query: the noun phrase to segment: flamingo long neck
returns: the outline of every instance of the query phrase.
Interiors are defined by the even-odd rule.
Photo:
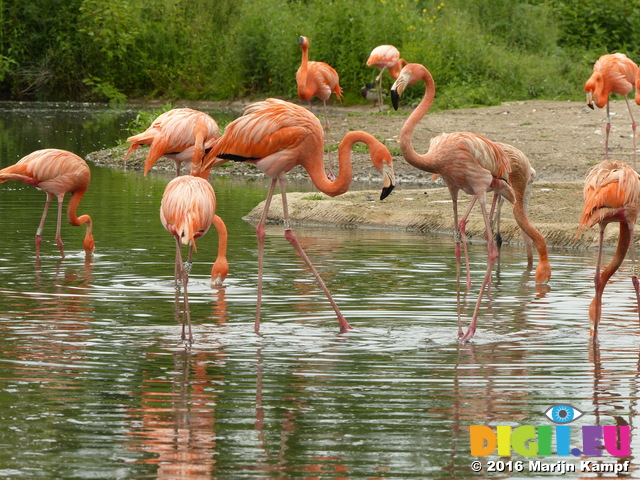
[[[217,257],[212,268],[211,274],[212,280],[216,285],[221,285],[228,273],[229,269],[226,255],[228,242],[228,235],[226,226],[223,220],[219,216],[215,215],[212,223],[216,229],[218,234],[218,248]]]
[[[528,201],[528,197],[527,192],[530,187],[529,183],[529,177],[524,175],[522,171],[522,167],[517,168],[516,165],[512,164],[512,171],[509,176],[509,181],[515,193],[515,201],[512,208],[513,214],[516,221],[521,228],[533,242],[538,252],[540,263],[548,263],[548,254],[546,242],[543,236],[530,222],[526,214],[526,210]]]
[[[339,170],[337,178],[333,181],[329,180],[326,175],[322,143],[315,150],[320,154],[306,161],[302,161],[301,164],[308,172],[315,186],[324,193],[330,196],[336,196],[345,193],[348,189],[351,183],[353,175],[353,170],[351,160],[351,149],[354,143],[359,142],[370,144],[370,140],[365,132],[355,131],[346,134],[339,146],[338,151],[338,158]]]
[[[631,231],[627,222],[620,222],[618,243],[616,251],[611,261],[601,272],[599,286],[596,290],[594,297],[590,305],[589,313],[592,332],[594,328],[600,320],[600,312],[596,312],[596,305],[599,299],[601,299],[605,287],[610,278],[618,269],[622,263],[625,257],[629,247],[631,239]]]
[[[302,61],[297,73],[296,78],[298,86],[298,96],[303,100],[308,99],[307,90],[308,61],[308,47],[305,45],[301,45],[302,55]]]
[[[68,218],[69,223],[74,226],[78,226],[86,224],[86,232],[84,242],[84,247],[85,251],[91,253],[94,249],[94,240],[92,234],[92,218],[88,215],[83,215],[77,218],[77,210],[80,202],[86,190],[78,190],[73,192],[67,208]]]
[[[616,251],[610,263],[603,269],[601,274],[602,290],[612,276],[618,269],[622,263],[625,257],[630,244],[630,240],[631,238],[629,225],[625,222],[620,222],[620,229],[618,243]]]
[[[403,156],[408,163],[419,169],[433,173],[439,173],[433,164],[433,160],[429,154],[422,155],[417,153],[414,149],[412,142],[412,137],[414,129],[430,108],[434,99],[435,93],[435,84],[432,75],[425,67],[419,74],[419,78],[423,79],[425,83],[425,94],[422,100],[418,106],[411,114],[401,129],[400,138],[400,144]]]

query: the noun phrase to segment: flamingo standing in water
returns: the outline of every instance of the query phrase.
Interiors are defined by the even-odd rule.
[[[634,164],[634,170],[636,166],[636,124],[627,95],[634,89],[638,67],[634,62],[625,55],[620,53],[602,55],[594,65],[592,74],[585,84],[584,89],[587,94],[587,105],[593,109],[593,103],[599,108],[606,107],[605,161],[608,159],[608,140],[611,127],[609,99],[611,92],[624,96],[632,122],[632,129]]]
[[[42,238],[42,232],[50,203],[54,196],[58,198],[58,210],[56,234],[56,241],[63,259],[65,255],[61,234],[62,206],[65,194],[72,193],[67,209],[68,222],[74,226],[86,225],[86,232],[83,244],[84,249],[87,255],[92,254],[95,246],[92,231],[92,218],[88,215],[77,216],[77,208],[90,183],[90,170],[87,164],[82,158],[71,152],[57,149],[46,149],[36,151],[24,157],[15,164],[0,170],[0,183],[11,180],[31,185],[45,192],[47,197],[41,220],[36,233],[36,255],[39,255]]]
[[[382,112],[382,76],[385,69],[388,70],[393,79],[397,79],[401,70],[407,63],[405,60],[400,58],[400,54],[397,48],[392,45],[380,45],[372,50],[367,61],[367,66],[373,66],[379,68],[380,72],[375,80],[378,85],[378,101],[379,111]]]
[[[585,230],[599,224],[599,247],[595,278],[595,294],[589,310],[591,336],[597,336],[597,330],[601,315],[603,291],[609,279],[617,270],[623,261],[628,249],[631,248],[632,271],[632,282],[635,289],[640,316],[640,285],[638,280],[635,261],[634,228],[640,206],[640,177],[637,172],[624,162],[618,161],[604,161],[592,168],[587,174],[583,191],[585,204],[578,227],[577,239],[583,234]],[[604,231],[607,224],[612,222],[620,222],[620,231],[617,248],[613,258],[608,266],[601,272],[601,263]]]
[[[390,194],[395,185],[392,158],[387,148],[372,136],[362,131],[349,132],[340,143],[338,151],[339,173],[335,181],[330,181],[326,176],[324,167],[322,126],[316,117],[303,107],[278,99],[268,99],[250,105],[243,115],[227,126],[225,132],[203,161],[203,175],[207,175],[209,169],[230,160],[253,163],[272,180],[271,185],[257,229],[258,245],[258,286],[256,318],[254,327],[257,334],[260,326],[265,229],[265,223],[276,184],[280,183],[284,217],[285,237],[293,246],[311,271],[330,302],[338,318],[341,333],[352,328],[344,318],[326,286],[297,239],[291,227],[287,204],[285,174],[298,164],[305,168],[317,188],[328,195],[335,196],[347,191],[352,180],[351,148],[354,143],[363,142],[368,145],[372,162],[384,178],[381,200]]]
[[[176,165],[176,176],[180,175],[181,166],[182,162],[191,162],[192,173],[197,174],[202,160],[206,152],[219,136],[218,126],[214,119],[206,113],[188,108],[177,108],[168,111],[158,116],[147,130],[137,135],[129,137],[127,141],[132,143],[124,158],[125,162],[131,153],[142,145],[150,145],[144,167],[144,176],[157,161],[162,156],[173,159]]]
[[[498,146],[506,155],[510,163],[511,169],[508,180],[515,193],[515,201],[512,205],[514,218],[522,232],[527,252],[528,268],[533,267],[533,255],[532,242],[537,248],[539,261],[536,271],[536,284],[547,284],[551,276],[551,268],[548,258],[548,252],[545,238],[530,222],[527,215],[529,200],[531,193],[531,186],[536,173],[525,154],[512,145],[496,142]],[[499,252],[502,241],[500,234],[500,213],[503,197],[496,194],[494,200],[495,214],[492,206],[491,219],[496,231],[495,238]]]
[[[405,89],[420,80],[425,81],[425,94],[419,105],[411,114],[401,129],[399,141],[403,156],[408,163],[422,170],[441,175],[450,192],[453,204],[455,230],[457,271],[458,335],[462,341],[467,341],[474,336],[481,301],[484,291],[491,279],[492,268],[497,258],[498,254],[493,237],[486,205],[486,192],[496,192],[512,203],[517,199],[514,191],[508,182],[511,165],[503,150],[495,143],[473,133],[461,132],[439,135],[432,139],[427,153],[421,156],[413,149],[412,138],[414,129],[429,109],[435,96],[435,86],[432,75],[425,67],[419,64],[408,64],[402,70],[391,90],[393,106],[397,110],[399,99]],[[465,228],[467,218],[476,201],[480,204],[485,225],[488,255],[487,268],[472,318],[466,333],[462,332],[460,316],[460,272],[461,242],[466,243]],[[473,196],[468,209],[458,222],[457,200],[460,189]]]
[[[188,337],[189,342],[193,342],[187,287],[193,252],[196,248],[196,239],[206,234],[212,224],[217,229],[219,240],[218,255],[211,272],[212,283],[215,287],[221,285],[228,273],[228,265],[226,257],[227,237],[226,226],[220,217],[215,214],[216,208],[216,200],[213,188],[207,180],[195,176],[187,175],[174,178],[166,187],[163,196],[160,209],[160,217],[164,228],[176,238],[175,281],[177,287],[182,283],[186,323],[183,319],[182,334],[182,340],[186,340],[185,329],[185,322],[188,327],[189,333]],[[189,245],[188,259],[186,264],[182,261],[182,245]]]
[[[302,53],[301,64],[296,74],[296,80],[298,88],[298,95],[300,99],[309,101],[309,107],[312,111],[312,97],[316,96],[323,101],[325,125],[325,134],[329,143],[329,126],[326,103],[333,92],[341,102],[342,94],[342,89],[339,84],[339,76],[335,69],[326,63],[322,62],[308,60],[309,41],[307,37],[299,36],[299,43]],[[329,162],[329,169],[331,173],[332,179],[336,177],[332,173],[330,145],[328,150]]]

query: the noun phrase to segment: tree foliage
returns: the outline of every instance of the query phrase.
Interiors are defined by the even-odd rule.
[[[640,44],[640,0],[444,0],[221,0],[0,0],[0,93],[4,99],[57,99],[116,101],[139,97],[170,99],[181,98],[214,100],[242,96],[273,96],[296,97],[295,73],[300,63],[299,35],[310,37],[310,59],[328,62],[339,72],[347,102],[358,101],[360,88],[379,73],[364,64],[374,46],[389,43],[396,45],[406,60],[423,63],[433,72],[438,88],[436,108],[491,104],[506,100],[534,98],[570,98],[577,95],[597,56],[620,50],[633,58]]]

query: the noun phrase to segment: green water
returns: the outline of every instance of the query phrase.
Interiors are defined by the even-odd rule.
[[[67,257],[61,261],[54,239],[55,217],[52,213],[45,228],[40,262],[36,262],[34,236],[46,195],[22,184],[0,185],[0,478],[123,478],[201,479],[320,478],[371,479],[503,477],[509,474],[487,472],[487,460],[498,460],[497,454],[482,459],[484,472],[470,471],[469,425],[550,425],[543,413],[550,405],[569,404],[586,413],[572,425],[574,446],[580,446],[579,426],[628,422],[632,429],[631,477],[638,477],[636,413],[638,408],[640,331],[627,264],[606,291],[600,343],[590,346],[587,313],[592,290],[594,255],[552,250],[553,277],[549,289],[536,288],[520,248],[503,248],[501,275],[494,277],[490,301],[483,304],[478,331],[472,344],[458,345],[453,239],[398,232],[296,228],[299,237],[355,331],[340,335],[332,309],[276,225],[267,228],[262,337],[254,334],[257,263],[255,231],[240,218],[266,196],[269,181],[214,180],[219,212],[228,225],[230,274],[223,288],[211,289],[208,276],[216,251],[215,230],[199,240],[189,288],[195,341],[190,349],[181,343],[173,282],[174,241],[159,222],[159,204],[168,176],[149,176],[92,166],[92,183],[78,211],[94,216],[95,258],[86,262],[82,247],[83,229],[62,224]],[[33,150],[48,147],[67,148],[83,155],[123,137],[134,110],[111,111],[89,106],[0,106],[2,167]],[[484,267],[484,245],[471,245],[473,289],[466,301],[463,322],[468,322]],[[535,457],[546,463],[561,461],[579,465],[578,457]],[[562,477],[594,476],[587,472]],[[526,472],[509,476],[535,476]]]

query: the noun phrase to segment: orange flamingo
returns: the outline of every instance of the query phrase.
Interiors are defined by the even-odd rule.
[[[496,143],[506,155],[510,163],[511,169],[508,180],[515,193],[515,201],[512,205],[513,215],[522,232],[527,253],[528,267],[533,267],[533,256],[532,241],[538,251],[539,261],[536,271],[536,283],[543,284],[548,282],[551,276],[551,266],[548,259],[548,252],[546,242],[543,235],[530,223],[527,214],[529,201],[531,193],[531,185],[536,173],[525,154],[517,148],[505,143]],[[499,252],[502,241],[500,233],[500,213],[503,197],[496,194],[494,199],[495,215],[489,215],[496,230],[496,242]]]
[[[196,248],[196,239],[206,234],[212,224],[218,231],[219,242],[218,255],[211,272],[212,283],[217,286],[221,285],[228,273],[228,265],[226,257],[227,235],[226,226],[220,217],[215,214],[216,206],[216,200],[213,188],[205,179],[195,176],[187,175],[174,178],[166,187],[163,196],[160,209],[160,218],[165,229],[176,238],[175,280],[176,286],[183,285],[184,306],[186,319],[183,323],[182,330],[182,339],[185,340],[185,322],[188,326],[189,332],[189,342],[193,342],[187,291],[188,277],[191,266],[193,252]],[[183,263],[181,245],[189,245],[189,250],[187,264]]]
[[[284,217],[285,237],[293,246],[311,271],[330,302],[337,316],[342,333],[351,328],[343,316],[319,274],[302,248],[291,227],[288,211],[285,181],[285,174],[298,164],[305,168],[317,188],[332,197],[348,191],[352,178],[351,147],[355,142],[363,142],[368,145],[372,162],[384,178],[381,200],[390,194],[395,185],[395,180],[391,155],[385,146],[365,132],[349,132],[341,142],[338,150],[339,174],[334,183],[328,179],[324,171],[323,144],[323,132],[321,124],[315,116],[303,107],[278,99],[268,99],[249,106],[243,115],[227,126],[225,132],[203,161],[203,175],[207,174],[209,169],[230,160],[253,163],[273,180],[257,227],[258,247],[258,287],[255,332],[259,333],[263,269],[265,224],[276,183],[280,183]]]
[[[413,130],[429,109],[435,96],[435,86],[432,75],[425,67],[419,64],[408,64],[402,70],[391,90],[393,106],[397,110],[399,99],[405,89],[420,80],[425,81],[425,94],[419,105],[411,114],[402,128],[399,141],[403,156],[408,163],[422,170],[441,175],[450,192],[453,204],[454,221],[456,228],[454,235],[456,244],[458,316],[458,335],[462,341],[467,341],[474,336],[481,301],[484,291],[491,279],[492,268],[497,258],[498,253],[492,237],[491,228],[486,206],[486,193],[492,191],[498,193],[512,203],[516,200],[515,193],[507,181],[511,166],[505,154],[497,144],[473,133],[463,132],[439,135],[432,139],[427,153],[423,156],[415,152],[412,143]],[[466,243],[465,227],[467,218],[476,201],[480,204],[485,224],[488,254],[487,270],[482,284],[472,318],[466,333],[463,334],[460,321],[460,287],[459,283],[460,271],[461,242]],[[473,196],[469,206],[459,223],[458,221],[457,201],[459,190]]]
[[[378,84],[378,101],[379,111],[382,112],[382,76],[385,69],[387,69],[393,79],[397,79],[401,70],[407,63],[405,60],[400,58],[400,54],[397,48],[392,45],[380,45],[372,50],[367,61],[367,66],[373,66],[379,68],[380,72],[375,80]]]
[[[608,159],[608,140],[611,127],[610,118],[609,95],[615,93],[624,96],[632,122],[634,169],[636,165],[636,124],[627,96],[634,88],[638,66],[624,54],[616,53],[601,56],[594,65],[592,74],[585,84],[584,89],[587,94],[587,105],[593,109],[593,103],[599,108],[606,107],[605,159]]]
[[[8,180],[13,180],[33,186],[45,192],[47,197],[41,220],[36,233],[36,253],[38,257],[42,240],[42,232],[50,203],[55,195],[58,200],[58,210],[56,234],[56,242],[63,258],[65,257],[61,233],[62,206],[65,194],[72,193],[67,209],[68,220],[71,225],[75,226],[86,225],[86,232],[83,244],[86,255],[92,254],[95,246],[92,234],[92,218],[88,215],[76,216],[77,208],[90,183],[90,170],[86,162],[81,158],[73,153],[64,150],[52,149],[43,149],[31,153],[13,165],[0,170],[0,184]]]
[[[177,108],[168,111],[158,116],[147,130],[137,135],[129,137],[127,141],[132,143],[124,158],[125,162],[131,153],[142,145],[150,145],[144,167],[144,176],[157,161],[162,156],[173,159],[176,165],[176,176],[180,175],[181,166],[182,162],[191,162],[192,173],[197,173],[202,159],[207,151],[219,136],[218,126],[214,119],[206,113],[188,108]]]
[[[633,232],[640,205],[640,176],[630,166],[620,161],[603,161],[591,169],[587,174],[583,191],[585,203],[579,224],[576,240],[583,234],[585,230],[599,224],[599,247],[595,278],[595,295],[590,305],[589,315],[591,336],[597,336],[597,330],[601,315],[603,291],[610,277],[618,270],[630,246],[632,265],[632,281],[636,294],[640,316],[640,285],[638,280],[635,262],[635,253]],[[617,249],[613,258],[609,265],[600,274],[604,231],[607,224],[613,222],[620,222],[620,231]]]
[[[309,41],[307,37],[299,36],[299,44],[302,51],[302,57],[301,64],[296,74],[296,80],[298,88],[298,95],[301,100],[308,100],[310,110],[312,110],[312,97],[316,96],[323,101],[325,125],[325,134],[329,142],[329,126],[326,103],[333,92],[341,102],[342,94],[342,89],[339,84],[339,76],[335,69],[326,63],[322,62],[308,60]],[[328,151],[329,159],[329,169],[331,173],[331,179],[335,178],[332,172],[331,161],[330,146]]]

